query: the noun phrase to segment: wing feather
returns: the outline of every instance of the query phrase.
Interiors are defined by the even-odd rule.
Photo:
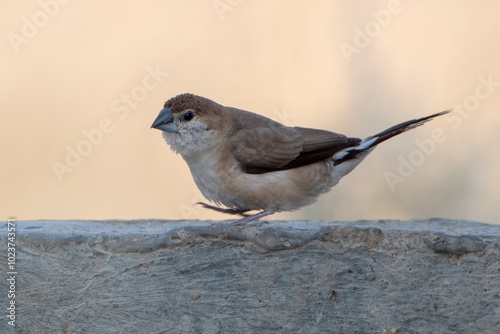
[[[290,128],[274,122],[270,126],[239,129],[232,138],[232,153],[241,165],[244,171],[251,174],[258,174],[294,168],[310,164],[327,159],[340,150],[359,144],[361,140],[357,138],[351,138],[330,131],[298,127]]]

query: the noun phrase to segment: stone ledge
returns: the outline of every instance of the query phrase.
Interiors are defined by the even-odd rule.
[[[209,226],[215,222],[146,220],[127,221],[17,221],[16,331],[3,320],[0,324],[0,332],[109,333],[500,333],[500,225],[442,219],[399,221],[388,220],[346,222],[274,221],[260,228],[253,227]],[[6,233],[1,233],[1,243],[6,246]],[[2,279],[2,291],[6,291],[6,280]],[[6,292],[1,298],[7,306]]]

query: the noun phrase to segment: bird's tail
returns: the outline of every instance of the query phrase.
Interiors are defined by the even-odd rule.
[[[377,134],[368,137],[363,140],[357,145],[343,150],[334,155],[335,165],[351,159],[358,157],[360,154],[373,148],[377,145],[397,135],[420,126],[436,117],[449,113],[451,109],[428,116],[404,122],[389,128]]]
[[[375,135],[369,137],[362,141],[371,141],[371,145],[368,147],[372,147],[377,145],[384,141],[402,133],[420,126],[436,117],[449,113],[452,109],[444,111],[432,115],[404,122],[387,129]]]

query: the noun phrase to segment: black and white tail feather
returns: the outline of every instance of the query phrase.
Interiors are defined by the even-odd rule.
[[[346,148],[336,153],[333,157],[334,164],[337,165],[348,160],[355,159],[360,155],[373,148],[379,144],[397,135],[420,126],[436,117],[449,113],[451,109],[428,116],[404,122],[389,128],[377,134],[368,137],[364,139],[356,146]]]

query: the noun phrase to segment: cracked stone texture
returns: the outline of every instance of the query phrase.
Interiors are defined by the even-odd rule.
[[[6,325],[7,287],[6,279],[1,280],[3,314],[0,329],[2,333],[308,333],[500,333],[500,225],[442,219],[398,221],[391,220],[343,222],[294,221],[286,222],[273,221],[261,227],[210,226],[211,221],[175,221],[153,220],[113,221],[17,221],[16,328]],[[0,243],[6,247],[7,230],[5,222]]]

